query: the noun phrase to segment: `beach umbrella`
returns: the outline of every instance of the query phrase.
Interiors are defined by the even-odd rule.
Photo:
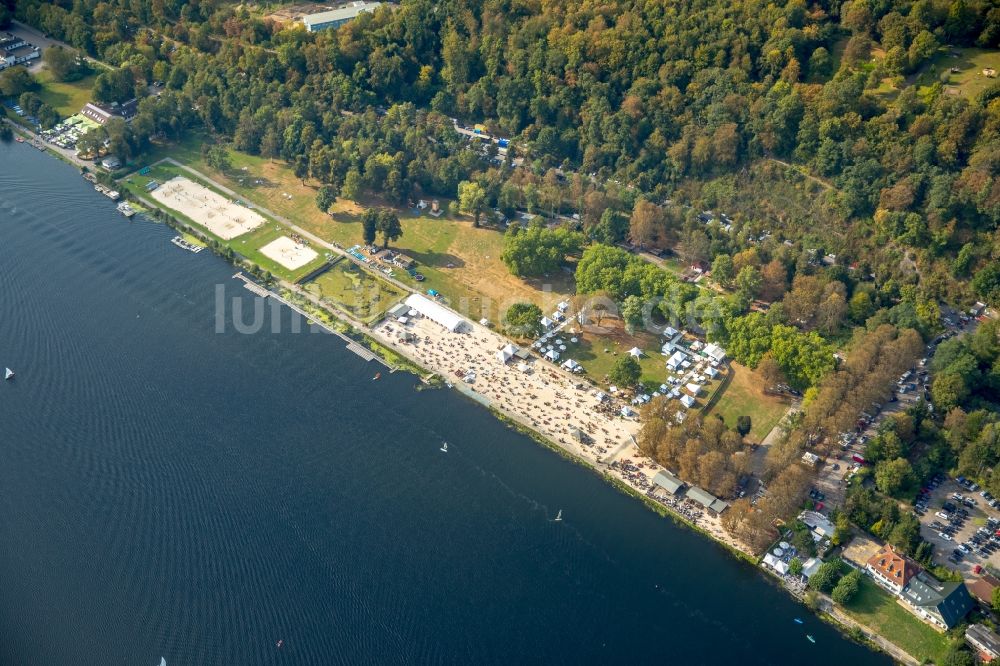
[[[572,337],[571,340],[572,343],[576,343],[578,342],[578,338],[574,337]]]
[[[559,345],[560,350],[564,351],[567,349],[566,345]]]

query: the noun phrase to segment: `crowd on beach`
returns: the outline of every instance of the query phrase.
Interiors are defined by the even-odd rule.
[[[585,460],[639,492],[652,497],[652,477],[663,468],[639,453],[635,438],[640,426],[637,420],[621,417],[621,406],[616,398],[605,395],[579,378],[546,361],[517,362],[516,358],[503,362],[495,354],[510,341],[483,326],[470,324],[465,332],[452,332],[426,318],[418,317],[402,323],[389,318],[373,328],[372,333],[381,341],[470,393],[474,393],[494,408],[539,433],[569,452]],[[734,548],[747,550],[723,529],[718,517],[683,500],[661,499],[657,500],[683,519]]]
[[[403,324],[387,320],[373,331],[394,346],[404,345],[406,354],[413,357],[422,365],[463,386],[463,390],[481,395],[491,405],[549,438],[571,452],[601,466],[607,463],[606,457],[615,453],[621,446],[633,446],[632,440],[639,423],[610,415],[613,410],[599,409],[600,403],[592,394],[593,389],[575,377],[539,359],[529,364],[501,361],[494,355],[507,341],[483,326],[470,327],[471,332],[453,333],[426,319],[419,318]],[[401,336],[410,342],[401,342]]]

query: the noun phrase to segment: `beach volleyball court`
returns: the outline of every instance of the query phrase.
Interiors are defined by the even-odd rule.
[[[318,257],[318,253],[307,246],[296,242],[286,236],[282,236],[260,248],[261,253],[289,270],[295,270],[309,263]]]
[[[214,235],[224,240],[229,240],[253,230],[267,222],[259,213],[233,202],[219,194],[183,176],[177,176],[166,182],[151,193],[152,197],[162,204],[182,214],[204,227]]]

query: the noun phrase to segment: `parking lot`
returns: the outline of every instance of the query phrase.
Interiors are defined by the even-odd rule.
[[[905,411],[923,396],[923,385],[916,373],[919,369],[902,381],[903,386],[897,385],[895,399],[880,406],[878,410],[872,409],[875,413],[859,422],[862,431],[842,437],[838,451],[825,459],[816,480],[816,488],[824,497],[824,501],[827,506],[841,506],[844,500],[849,477],[861,467],[867,443],[876,433],[879,426],[886,417],[894,413]],[[906,385],[911,383],[916,385],[912,389]]]
[[[917,504],[922,536],[933,545],[935,562],[956,570],[966,577],[973,577],[976,565],[1000,567],[1000,512],[997,508],[1000,504],[974,483],[938,477],[922,493],[922,500]]]

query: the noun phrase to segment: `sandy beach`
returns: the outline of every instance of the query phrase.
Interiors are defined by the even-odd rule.
[[[642,426],[637,419],[621,417],[623,403],[610,396],[601,402],[595,395],[599,390],[582,379],[534,355],[531,361],[522,364],[517,357],[504,364],[496,355],[510,340],[483,326],[467,321],[465,332],[455,333],[426,318],[420,317],[403,324],[389,318],[370,329],[376,339],[444,378],[455,386],[519,423],[539,433],[571,454],[601,471],[612,475],[641,493],[647,495],[725,544],[747,553],[750,549],[734,539],[723,529],[717,516],[686,501],[675,501],[653,491],[652,478],[663,468],[640,454],[634,439]],[[402,341],[401,334],[408,334],[409,341]]]
[[[177,176],[166,182],[152,192],[151,196],[162,205],[182,214],[195,221],[223,240],[229,240],[246,233],[264,224],[266,220],[258,213],[227,199],[206,187],[183,176]]]

